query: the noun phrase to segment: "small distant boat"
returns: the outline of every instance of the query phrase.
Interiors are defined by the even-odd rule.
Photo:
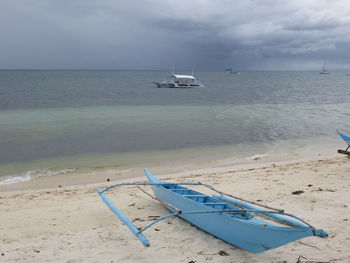
[[[197,80],[193,75],[177,75],[173,74],[169,80],[167,80],[160,82],[152,82],[159,88],[188,88],[201,87],[205,87],[205,85],[204,85]]]
[[[237,71],[233,71],[233,69],[226,69],[226,71],[232,74],[241,74],[241,73]]]
[[[165,182],[157,178],[145,168],[145,173],[148,179],[149,183],[126,183],[114,185],[102,190],[97,190],[102,199],[107,205],[145,246],[150,246],[150,242],[142,233],[147,229],[156,223],[170,217],[177,216],[187,221],[208,233],[231,244],[254,253],[259,253],[274,248],[278,247],[304,237],[313,236],[325,237],[328,236],[327,232],[315,228],[303,220],[293,215],[285,213],[283,210],[278,210],[263,206],[272,210],[263,210],[251,205],[256,203],[246,201],[223,193],[206,184],[198,183],[173,183]],[[160,217],[148,225],[140,229],[135,226],[121,211],[116,208],[106,196],[106,192],[116,187],[127,185],[150,185],[152,188],[157,200],[165,207],[173,213]],[[206,187],[220,194],[210,196],[185,187],[182,185],[198,185]]]
[[[337,131],[338,135],[341,137],[348,146],[345,150],[343,150],[339,149],[338,152],[338,153],[345,154],[349,156],[350,156],[350,152],[348,150],[350,147],[350,136],[348,136],[338,130]]]
[[[325,62],[322,68],[322,72],[321,70],[320,74],[330,74],[329,70],[327,70],[325,66],[326,66]]]

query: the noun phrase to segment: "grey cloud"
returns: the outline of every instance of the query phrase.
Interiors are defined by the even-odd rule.
[[[316,64],[325,59],[334,60],[334,64],[349,63],[344,57],[349,55],[344,43],[350,43],[350,10],[345,0],[333,1],[331,5],[326,1],[320,0],[301,1],[297,0],[287,2],[278,0],[260,1],[199,0],[195,1],[151,0],[138,1],[88,0],[57,1],[51,0],[2,0],[0,4],[0,68],[74,68],[157,69],[168,68],[172,64],[187,68],[195,67],[199,69],[221,69],[231,65],[243,69],[275,69],[311,69]]]

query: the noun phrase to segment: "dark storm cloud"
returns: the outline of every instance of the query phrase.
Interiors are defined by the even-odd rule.
[[[345,0],[326,1],[320,0],[299,1],[263,0],[246,1],[212,0],[181,1],[165,0],[123,1],[103,0],[97,1],[85,0],[58,1],[54,0],[2,0],[0,4],[0,68],[82,68],[153,69],[169,68],[174,63],[177,68],[218,69],[233,67],[243,70],[256,69],[319,69],[325,59],[335,67],[344,69],[349,66],[347,46],[350,41],[350,9]]]

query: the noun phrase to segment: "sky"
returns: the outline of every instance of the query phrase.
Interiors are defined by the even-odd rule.
[[[329,70],[350,70],[350,6],[348,0],[239,0],[50,0],[0,0],[0,69],[143,69],[150,70],[169,69],[174,65],[177,69],[218,70],[229,68],[236,70],[320,70],[325,62]]]

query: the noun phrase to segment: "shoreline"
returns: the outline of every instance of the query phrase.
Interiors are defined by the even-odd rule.
[[[234,166],[244,164],[253,164],[257,162],[304,159],[325,158],[337,156],[336,149],[341,148],[343,143],[338,138],[328,137],[319,137],[268,142],[229,144],[225,145],[198,146],[186,148],[115,153],[88,154],[56,157],[9,163],[0,164],[0,193],[3,189],[14,190],[23,190],[31,188],[45,188],[43,181],[50,182],[49,177],[54,183],[46,187],[54,187],[59,185],[59,178],[62,177],[61,185],[76,184],[88,184],[103,181],[103,178],[97,178],[101,175],[112,180],[138,176],[142,175],[143,168],[156,169],[157,172],[166,173],[171,173],[201,168],[221,166]],[[32,181],[41,182],[36,186]],[[14,178],[19,183],[12,183]],[[7,184],[7,179],[12,184]],[[21,189],[21,185],[26,186]]]
[[[143,178],[143,168],[147,168],[158,174],[172,174],[198,172],[209,169],[212,170],[229,169],[234,170],[245,169],[249,169],[271,164],[310,161],[320,159],[334,158],[340,155],[332,151],[323,149],[317,154],[313,153],[309,150],[305,152],[300,151],[285,153],[256,153],[246,157],[241,156],[238,158],[234,155],[229,154],[230,147],[224,149],[224,154],[216,155],[219,152],[220,148],[208,147],[206,153],[187,159],[178,156],[185,152],[185,155],[191,156],[193,150],[183,149],[179,152],[172,153],[176,159],[166,160],[164,156],[158,161],[144,159],[136,163],[130,164],[123,166],[117,165],[100,165],[93,168],[69,168],[63,169],[64,172],[51,175],[45,175],[30,179],[26,181],[7,184],[0,184],[0,192],[15,191],[22,191],[40,189],[47,189],[79,185],[86,185],[132,179],[138,177]],[[215,149],[213,154],[208,154],[208,149]],[[146,152],[136,153],[143,156]],[[156,154],[161,155],[161,151]]]

